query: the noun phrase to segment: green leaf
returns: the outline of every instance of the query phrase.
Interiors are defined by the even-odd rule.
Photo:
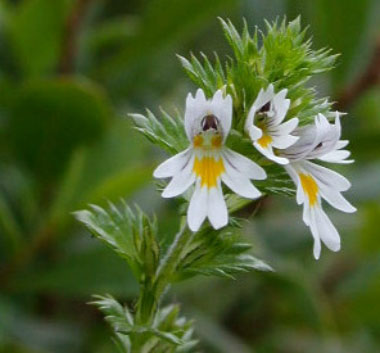
[[[72,4],[71,0],[30,0],[21,2],[14,7],[11,19],[9,23],[12,42],[11,42],[16,60],[23,74],[30,76],[37,76],[50,73],[56,69],[61,53],[61,47],[63,40],[65,20]]]
[[[162,111],[162,117],[159,121],[151,111],[147,110],[146,116],[139,114],[132,114],[130,115],[133,119],[137,130],[153,143],[161,147],[171,154],[177,153],[187,148],[189,143],[185,133],[184,122],[179,112],[173,117],[164,111]]]
[[[28,231],[35,225],[35,220],[39,213],[38,206],[38,199],[35,188],[35,183],[24,173],[10,164],[3,163],[0,167],[0,232],[1,236],[0,257],[2,261],[10,259],[24,246]]]
[[[10,207],[11,205],[0,192],[0,229],[5,239],[4,239],[9,245],[7,247],[9,252],[13,252],[21,243],[22,239],[22,231],[18,222],[16,219],[14,214]]]
[[[311,12],[311,23],[314,25],[315,41],[319,44],[327,45],[337,52],[342,54],[337,67],[333,74],[333,83],[336,89],[344,84],[348,77],[352,77],[352,73],[357,71],[353,60],[358,58],[362,55],[364,50],[371,50],[367,46],[370,41],[365,36],[367,30],[369,13],[373,5],[374,10],[376,1],[368,0],[364,0],[359,2],[355,0],[345,0],[343,4],[340,2],[325,0],[320,0],[315,2],[313,12]]]
[[[203,26],[205,19],[212,18],[216,15],[219,9],[234,3],[234,0],[211,0],[207,1],[199,0],[184,0],[179,3],[175,0],[155,0],[149,2],[142,17],[135,36],[113,57],[104,62],[102,71],[104,77],[118,75],[122,69],[140,65],[142,61],[147,61],[152,62],[152,56],[158,53],[164,48],[174,41],[179,40],[183,41],[185,37],[193,35],[193,30]]]
[[[125,324],[131,327],[134,325],[134,320],[132,315],[127,307],[128,306],[123,306],[118,302],[110,295],[103,296],[99,295],[94,295],[94,299],[90,304],[97,306],[100,311],[102,311],[105,316],[105,318],[114,329],[118,330],[117,322],[121,319],[125,322]]]
[[[103,296],[97,295],[91,304],[95,305],[103,312],[106,320],[110,325],[119,339],[128,336],[128,345],[132,352],[136,351],[135,345],[138,340],[138,336],[145,335],[146,338],[140,351],[155,352],[161,353],[170,352],[177,352],[176,346],[180,346],[178,352],[186,352],[197,343],[192,337],[192,323],[178,316],[179,312],[179,307],[175,305],[165,307],[158,311],[152,326],[142,326],[135,323],[132,315],[128,308],[120,304],[111,295]]]
[[[124,203],[122,209],[119,209],[111,203],[108,211],[96,205],[92,205],[90,210],[86,210],[78,211],[74,213],[77,220],[84,224],[92,234],[107,244],[120,256],[127,261],[136,277],[139,281],[141,275],[147,275],[154,273],[158,265],[159,257],[159,248],[156,239],[157,227],[156,220],[151,220],[138,208],[135,213],[128,205]]]
[[[121,295],[124,297],[132,298],[138,294],[138,285],[132,274],[126,267],[125,261],[115,256],[113,252],[97,243],[95,239],[89,239],[89,248],[83,248],[83,243],[80,250],[72,250],[78,247],[78,242],[74,242],[62,249],[57,250],[60,254],[59,261],[44,267],[32,267],[25,272],[13,276],[9,286],[15,291],[19,293],[27,293],[31,296],[46,293],[63,298],[81,298],[85,300],[95,292],[105,292],[110,291],[116,295]],[[82,243],[86,239],[81,239]]]
[[[215,56],[215,63],[213,66],[205,54],[201,53],[203,60],[203,65],[192,53],[190,60],[178,55],[178,57],[186,73],[196,85],[203,89],[207,97],[212,97],[216,90],[223,87],[226,81],[226,77],[221,63],[216,53]]]
[[[252,248],[248,243],[241,242],[240,238],[237,234],[239,230],[230,227],[220,232],[206,228],[196,234],[192,242],[187,249],[176,273],[176,278],[181,279],[198,274],[209,276],[211,275],[230,278],[234,278],[233,275],[244,272],[248,272],[252,270],[272,271],[271,267],[262,261],[257,259],[247,252]]]
[[[105,319],[115,331],[115,337],[116,335],[115,343],[118,348],[120,352],[127,353],[132,353],[131,348],[131,342],[129,337],[123,334],[117,333],[119,330],[119,323],[121,322],[132,327],[134,323],[133,322],[134,319],[127,306],[123,306],[118,302],[110,295],[103,296],[99,295],[94,295],[94,301],[90,302],[90,304],[94,305],[105,315]]]
[[[9,134],[9,141],[13,151],[18,160],[43,182],[49,181],[59,176],[66,166],[69,159],[76,147],[96,141],[104,132],[111,113],[111,109],[102,91],[92,83],[70,79],[58,79],[56,80],[44,80],[30,81],[22,85],[14,100],[11,110],[8,124]]]
[[[107,207],[107,200],[117,203],[122,198],[129,198],[150,182],[153,168],[151,156],[148,152],[148,144],[144,144],[141,140],[141,136],[134,131],[130,123],[124,119],[118,119],[113,121],[103,138],[90,146],[78,149],[74,153],[60,183],[56,189],[56,196],[50,211],[49,218],[54,224],[64,225],[73,221],[70,213],[75,209],[81,209],[92,203]]]
[[[234,57],[228,60],[225,69],[223,69],[217,56],[214,65],[203,55],[203,63],[192,55],[189,61],[180,57],[181,62],[186,72],[192,81],[207,92],[209,97],[219,88],[224,88],[226,92],[232,95],[234,103],[234,115],[233,124],[239,133],[243,133],[244,122],[249,109],[260,90],[273,83],[277,91],[286,87],[288,91],[287,97],[291,99],[292,104],[286,118],[287,119],[297,116],[300,120],[301,125],[310,122],[318,112],[327,114],[331,105],[326,99],[317,99],[315,91],[311,88],[306,87],[305,83],[314,75],[327,71],[333,68],[336,56],[331,54],[329,49],[311,50],[311,39],[305,39],[306,31],[301,28],[299,17],[288,23],[284,20],[281,22],[267,23],[266,32],[260,32],[256,29],[251,35],[245,22],[241,35],[231,21],[220,20],[225,36],[233,51]]]

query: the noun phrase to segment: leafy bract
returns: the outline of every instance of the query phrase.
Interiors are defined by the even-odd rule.
[[[115,205],[111,204],[108,211],[96,205],[91,205],[91,209],[79,211],[75,212],[76,218],[85,225],[90,231],[94,235],[108,245],[127,261],[137,279],[142,275],[153,275],[158,265],[159,257],[159,248],[156,239],[157,227],[156,220],[150,220],[138,207],[135,213],[128,205],[123,204],[122,209],[118,209]]]
[[[287,24],[286,19],[280,22],[267,23],[266,32],[261,32],[256,28],[251,35],[247,23],[245,23],[241,35],[230,21],[220,19],[225,36],[233,51],[233,57],[229,58],[225,67],[223,68],[217,55],[214,64],[202,53],[203,62],[191,54],[190,60],[180,57],[181,63],[185,71],[193,82],[200,87],[210,96],[216,89],[223,88],[233,97],[235,112],[234,126],[241,130],[248,110],[262,87],[266,88],[271,82],[277,90],[286,88],[292,103],[287,118],[297,116],[300,120],[301,124],[309,122],[317,113],[328,113],[330,106],[326,99],[318,99],[313,88],[304,85],[312,76],[332,69],[337,56],[331,54],[329,49],[312,50],[312,41],[306,38],[306,31],[301,28],[299,17]]]
[[[159,121],[151,111],[148,110],[145,116],[141,114],[131,114],[135,124],[135,128],[153,143],[159,146],[171,154],[177,153],[185,149],[188,145],[188,141],[185,133],[183,120],[178,111],[173,118],[169,114],[162,110],[162,117]]]
[[[128,308],[123,306],[110,295],[104,296],[96,295],[92,304],[96,306],[103,312],[106,320],[113,330],[116,337],[116,343],[121,352],[126,353],[138,352],[172,353],[187,352],[196,345],[197,341],[192,338],[193,333],[192,322],[188,321],[184,318],[179,316],[179,309],[178,305],[170,305],[159,310],[154,320],[150,326],[142,325],[137,322]],[[134,340],[135,336],[145,335],[145,341],[141,344],[132,342],[139,342],[139,340]]]
[[[247,272],[253,270],[272,271],[271,267],[249,253],[252,245],[242,241],[238,227],[230,227],[220,232],[206,227],[196,235],[184,254],[181,262],[176,272],[176,278],[189,277],[199,274],[209,276],[215,276],[233,278],[235,274]]]

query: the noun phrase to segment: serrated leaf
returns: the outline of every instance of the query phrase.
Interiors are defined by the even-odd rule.
[[[271,23],[266,22],[267,27],[265,32],[259,32],[256,28],[251,36],[247,25],[245,21],[241,35],[230,20],[220,20],[225,36],[233,51],[234,57],[227,61],[226,70],[222,70],[218,58],[214,65],[203,55],[203,63],[192,54],[190,60],[180,57],[181,62],[189,77],[210,96],[219,88],[225,86],[226,91],[232,95],[235,109],[234,127],[242,132],[247,111],[256,97],[260,89],[265,87],[272,82],[277,90],[284,88],[288,90],[288,97],[292,102],[291,108],[287,115],[287,119],[296,116],[300,119],[301,124],[310,122],[317,113],[327,113],[330,107],[326,100],[317,99],[314,90],[304,85],[313,75],[332,69],[336,58],[328,49],[311,50],[311,39],[306,39],[306,30],[302,29],[299,17],[294,20],[288,23],[284,20]]]
[[[118,329],[117,324],[121,319],[128,325],[131,327],[134,325],[134,320],[132,315],[127,307],[123,306],[110,295],[109,294],[104,296],[100,295],[94,295],[94,301],[90,302],[91,305],[95,305],[104,314],[106,319],[110,324],[113,328]]]
[[[174,117],[171,116],[163,110],[161,112],[161,120],[157,119],[155,115],[151,111],[147,110],[146,115],[138,114],[130,114],[134,122],[136,130],[138,131],[154,144],[158,145],[168,152],[172,154],[178,153],[188,147],[189,142],[188,141],[185,132],[183,119],[178,112]]]
[[[132,315],[128,308],[122,305],[111,296],[109,295],[104,296],[96,295],[90,304],[95,305],[105,316],[106,321],[108,322],[114,331],[117,338],[117,345],[123,350],[133,349],[134,345],[133,337],[136,335],[149,334],[156,338],[153,342],[156,352],[165,352],[164,348],[168,342],[171,345],[182,347],[182,353],[193,347],[196,342],[192,338],[192,323],[179,316],[179,307],[175,305],[170,305],[159,310],[156,315],[154,322],[151,326],[145,326],[136,324]],[[122,338],[127,336],[130,338],[127,341]],[[151,341],[148,337],[146,345]]]
[[[253,270],[272,271],[271,267],[262,261],[257,259],[247,252],[251,249],[251,245],[241,241],[236,228],[230,227],[220,232],[206,228],[198,233],[190,245],[186,254],[185,254],[176,274],[176,278],[179,279],[190,277],[196,274],[200,274],[208,276],[212,275],[221,277],[234,278],[233,275]]]
[[[74,213],[75,217],[88,228],[89,231],[112,248],[118,254],[127,261],[136,277],[139,281],[141,275],[146,268],[148,262],[150,267],[150,272],[154,272],[158,265],[159,249],[156,240],[157,225],[155,220],[150,220],[139,208],[134,212],[128,205],[124,203],[122,208],[118,209],[115,205],[110,204],[107,211],[99,206],[91,205],[91,209],[87,210],[78,211]],[[146,249],[154,249],[152,252]],[[148,259],[147,256],[154,256]]]

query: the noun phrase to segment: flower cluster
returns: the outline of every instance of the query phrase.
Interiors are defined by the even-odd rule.
[[[291,102],[287,97],[287,90],[283,89],[276,93],[274,87],[271,83],[266,89],[261,89],[248,112],[243,129],[255,148],[265,157],[271,161],[283,166],[297,187],[296,199],[298,204],[303,204],[303,221],[310,229],[314,239],[314,255],[318,260],[321,249],[321,241],[331,250],[336,251],[340,250],[340,236],[322,208],[322,198],[332,206],[344,212],[354,212],[355,208],[340,194],[350,188],[350,182],[338,173],[311,161],[316,160],[331,163],[350,163],[349,157],[350,152],[342,149],[349,143],[341,139],[340,113],[336,112],[334,125],[330,123],[324,115],[319,113],[312,124],[300,127],[298,118],[286,119]],[[262,193],[252,184],[251,180],[262,180],[268,177],[265,170],[255,162],[225,146],[226,139],[231,130],[233,110],[233,97],[218,89],[211,99],[207,99],[202,89],[198,89],[195,96],[187,95],[184,122],[187,137],[190,143],[189,147],[158,166],[154,172],[155,178],[172,178],[161,195],[166,198],[178,196],[195,184],[187,212],[188,227],[194,232],[198,231],[207,217],[214,230],[228,225],[228,211],[223,193],[222,182],[235,193],[244,198],[257,199]]]

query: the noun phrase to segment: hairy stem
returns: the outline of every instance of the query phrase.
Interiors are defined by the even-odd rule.
[[[165,257],[159,267],[157,271],[155,284],[156,290],[156,294],[160,297],[163,293],[169,283],[172,276],[181,260],[182,255],[193,238],[195,234],[188,229],[186,224],[184,225],[177,234],[175,239],[173,243],[169,249]]]
[[[168,250],[166,255],[162,261],[153,279],[147,278],[143,279],[139,298],[137,304],[136,320],[142,325],[150,323],[152,321],[157,310],[160,299],[167,288],[177,267],[181,260],[182,256],[195,233],[191,232],[185,224],[177,234],[175,240]]]

